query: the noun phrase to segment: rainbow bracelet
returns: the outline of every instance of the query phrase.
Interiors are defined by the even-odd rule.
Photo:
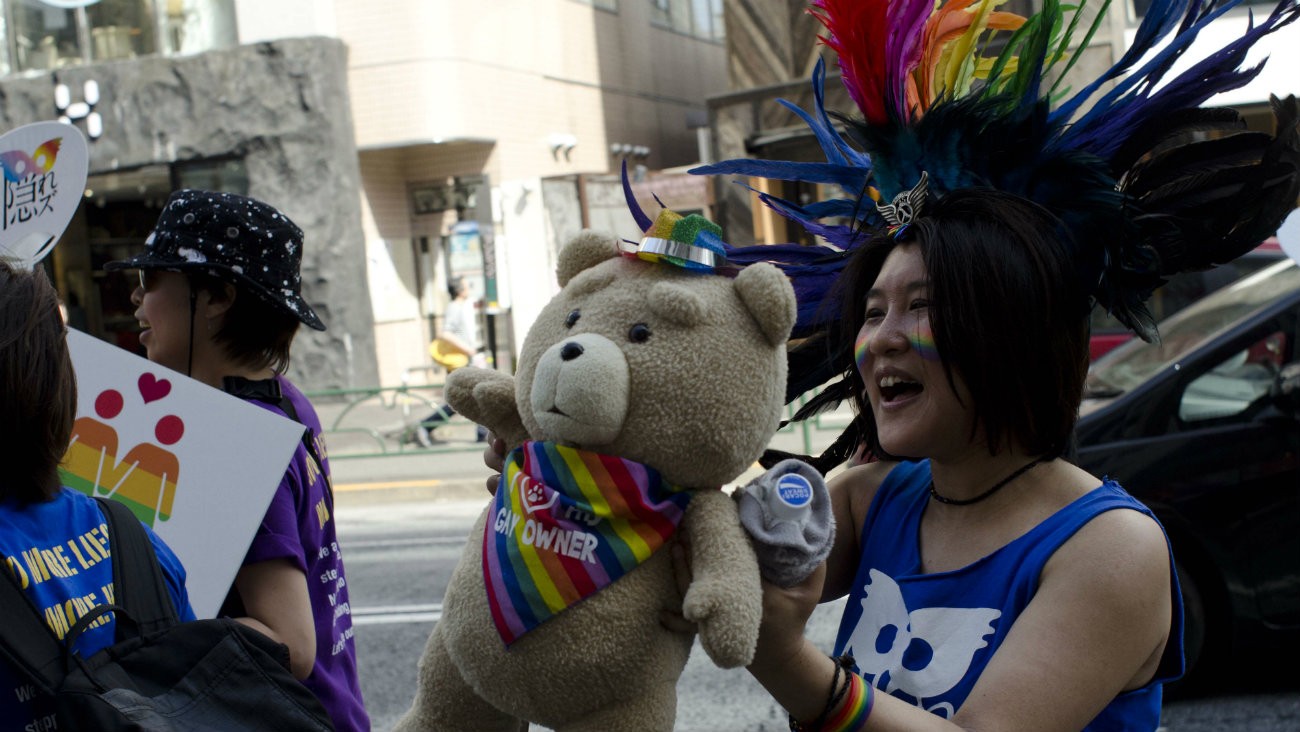
[[[865,683],[859,675],[848,670],[848,689],[845,700],[838,713],[834,715],[820,728],[821,732],[857,732],[863,730],[874,703],[875,690],[873,686]]]

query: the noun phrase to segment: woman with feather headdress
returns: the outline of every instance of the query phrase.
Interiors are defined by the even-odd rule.
[[[751,672],[791,714],[791,729],[846,730],[934,729],[1153,730],[1159,725],[1162,685],[1183,673],[1181,601],[1167,536],[1150,511],[1113,481],[1090,475],[1066,460],[1088,363],[1088,311],[1103,306],[1146,340],[1159,337],[1144,302],[1166,276],[1231,260],[1274,231],[1300,193],[1300,103],[1273,99],[1276,134],[1250,133],[1234,111],[1199,107],[1214,94],[1246,84],[1260,69],[1242,67],[1253,43],[1300,17],[1297,0],[1283,0],[1227,46],[1175,76],[1170,70],[1202,28],[1238,3],[1234,0],[1153,0],[1130,48],[1113,67],[1074,94],[1060,88],[1062,74],[1078,57],[1067,52],[1085,14],[1049,0],[1028,19],[996,10],[1001,0],[815,0],[810,12],[823,24],[861,118],[838,117],[839,128],[822,106],[822,66],[814,73],[815,111],[798,110],[828,157],[824,164],[735,159],[695,170],[704,174],[735,174],[837,185],[844,197],[805,206],[763,194],[763,200],[831,245],[732,248],[730,262],[774,261],[789,273],[802,300],[788,397],[832,381],[799,417],[850,398],[859,412],[853,426],[815,465],[829,470],[863,444],[882,460],[848,469],[830,483],[838,531],[829,558],[809,580],[792,588],[766,586],[763,630]],[[803,637],[806,621],[816,604],[849,596],[831,658]],[[982,41],[997,30],[1010,35],[997,57],[981,57]]]

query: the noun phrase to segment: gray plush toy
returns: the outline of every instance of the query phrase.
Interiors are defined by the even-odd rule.
[[[827,556],[833,543],[835,527],[829,495],[823,478],[812,466],[795,459],[787,459],[777,464],[737,492],[741,522],[754,541],[761,573],[767,580],[783,587],[791,587],[805,580]]]

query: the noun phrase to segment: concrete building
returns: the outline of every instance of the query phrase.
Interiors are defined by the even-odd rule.
[[[617,170],[626,159],[642,192],[667,191],[666,204],[685,209],[707,206],[705,184],[669,171],[699,161],[707,98],[727,88],[720,0],[501,0],[479,4],[427,0],[0,0],[0,132],[34,121],[64,117],[90,137],[91,169],[85,200],[49,263],[76,325],[127,348],[136,348],[128,278],[102,272],[102,263],[139,248],[169,191],[188,186],[244,192],[278,206],[305,230],[304,294],[329,327],[325,333],[301,332],[290,374],[308,389],[388,385],[422,375],[451,274],[469,279],[500,369],[511,369],[518,338],[554,290],[553,263],[558,245],[584,225],[604,228],[627,238],[637,234],[617,191]]]

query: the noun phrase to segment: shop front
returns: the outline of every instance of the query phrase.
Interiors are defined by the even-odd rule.
[[[337,39],[307,38],[214,49],[188,56],[149,55],[150,45],[166,37],[159,24],[131,33],[133,55],[115,60],[102,59],[95,47],[60,39],[95,38],[94,11],[114,6],[189,7],[195,3],[99,3],[66,11],[52,6],[65,3],[5,1],[6,29],[35,27],[33,17],[44,18],[42,30],[59,50],[52,60],[25,52],[31,37],[6,33],[9,69],[20,69],[0,79],[0,132],[31,122],[61,118],[83,130],[90,143],[90,172],[82,204],[48,262],[74,326],[131,350],[137,349],[130,275],[104,273],[103,263],[140,249],[170,192],[184,186],[229,191],[258,197],[280,208],[304,230],[303,294],[329,327],[325,333],[300,332],[289,373],[308,390],[377,384],[372,314],[365,274],[358,164],[347,91],[346,49]],[[74,26],[63,35],[54,34],[56,9]],[[167,41],[193,37],[187,30]],[[37,4],[45,15],[28,13]]]

